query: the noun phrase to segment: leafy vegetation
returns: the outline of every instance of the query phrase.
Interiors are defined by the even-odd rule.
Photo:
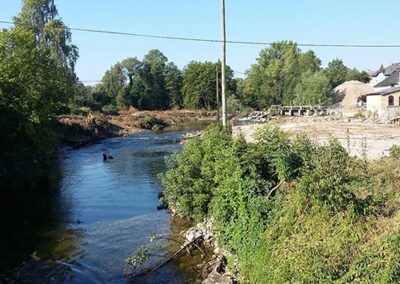
[[[169,158],[167,162],[169,170],[163,177],[165,198],[173,209],[182,215],[200,221],[206,218],[212,218],[219,245],[231,253],[230,264],[238,262],[243,283],[397,283],[399,279],[398,268],[400,264],[399,239],[399,171],[400,165],[397,158],[390,158],[370,163],[348,155],[344,148],[334,139],[322,147],[304,136],[294,136],[270,125],[258,133],[258,143],[248,145],[242,137],[234,139],[229,132],[225,132],[214,126],[207,129],[202,137],[189,141],[181,152]],[[397,148],[391,151],[397,154]]]
[[[94,87],[87,87],[86,91],[78,90],[74,103],[80,106],[88,107],[95,111],[102,111],[103,106],[112,105],[117,109],[127,109],[133,107],[140,110],[173,109],[185,108],[192,109],[217,109],[216,95],[217,81],[217,72],[220,86],[221,71],[220,63],[191,61],[181,70],[162,53],[158,50],[150,50],[143,60],[139,60],[135,57],[126,59],[110,68],[103,77],[101,83]],[[365,72],[360,72],[356,69],[351,69],[345,66],[342,60],[336,59],[329,63],[327,69],[321,68],[321,61],[313,51],[302,52],[294,42],[287,41],[275,42],[268,48],[261,50],[257,63],[252,65],[245,78],[234,78],[234,72],[228,65],[226,74],[227,90],[227,100],[230,107],[229,113],[233,114],[238,111],[246,113],[250,109],[265,109],[273,105],[288,105],[292,104],[305,105],[331,104],[330,94],[333,88],[347,80],[369,81],[369,75]],[[72,105],[70,109],[77,109]]]
[[[52,150],[52,133],[49,128],[49,121],[61,112],[67,102],[71,99],[76,81],[73,69],[77,55],[77,48],[70,43],[70,33],[68,29],[58,17],[57,10],[52,1],[26,0],[19,15],[15,20],[15,26],[9,30],[1,30],[0,35],[0,129],[1,133],[0,146],[1,151],[0,168],[0,185],[10,187],[26,180],[31,181],[43,175],[48,166]]]

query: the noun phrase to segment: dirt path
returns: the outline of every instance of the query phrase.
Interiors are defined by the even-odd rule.
[[[343,147],[350,150],[351,155],[361,156],[365,148],[368,159],[377,159],[381,157],[383,152],[395,144],[400,144],[400,127],[386,124],[380,124],[368,121],[354,120],[334,120],[330,118],[295,118],[285,119],[277,123],[282,129],[293,132],[304,132],[312,138],[323,144],[332,138],[337,138]],[[242,132],[248,142],[255,142],[253,135],[257,130],[264,125],[258,124],[256,125],[238,126],[234,127],[235,136]]]

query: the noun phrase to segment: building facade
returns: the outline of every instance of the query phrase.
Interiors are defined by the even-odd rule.
[[[400,114],[400,87],[393,87],[393,88],[378,90],[372,93],[366,94],[366,108],[369,113],[373,115],[377,116],[383,120],[389,120],[394,118],[390,116],[395,116]]]

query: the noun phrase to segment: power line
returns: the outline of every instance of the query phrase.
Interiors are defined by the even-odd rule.
[[[82,32],[96,33],[128,36],[150,38],[171,40],[188,41],[201,42],[218,43],[222,43],[222,40],[215,39],[195,38],[185,37],[156,35],[125,32],[102,30],[95,29],[75,28],[70,28],[70,30]],[[297,43],[298,46],[303,47],[321,47],[344,48],[400,48],[400,44],[389,45],[375,44],[366,45],[362,44],[334,44],[312,43]],[[225,42],[229,44],[254,45],[271,45],[272,42],[246,41],[242,41],[228,40]],[[0,20],[0,23],[7,24],[14,24],[13,22]]]

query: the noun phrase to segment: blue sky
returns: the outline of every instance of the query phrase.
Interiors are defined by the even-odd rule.
[[[270,42],[281,40],[291,40],[303,43],[353,44],[400,44],[398,17],[400,10],[400,1],[349,0],[226,0],[227,40],[238,40]],[[66,24],[74,28],[100,29],[145,34],[220,39],[220,0],[60,0],[56,0],[59,13]],[[99,80],[110,66],[127,57],[136,57],[140,59],[151,49],[158,48],[172,61],[182,68],[191,60],[203,61],[207,60],[214,61],[220,57],[220,45],[216,43],[187,42],[112,35],[95,34],[73,31],[73,42],[80,48],[80,56],[77,66],[77,74],[81,80]],[[340,58],[350,67],[361,69],[376,69],[382,64],[386,65],[400,61],[400,48],[381,49],[329,48],[312,48],[325,66],[334,58]],[[235,71],[244,72],[254,63],[263,46],[253,46],[229,44],[227,48],[227,62]],[[21,6],[21,0],[0,0],[0,20],[11,20],[18,12]],[[3,23],[0,27],[7,27]]]

